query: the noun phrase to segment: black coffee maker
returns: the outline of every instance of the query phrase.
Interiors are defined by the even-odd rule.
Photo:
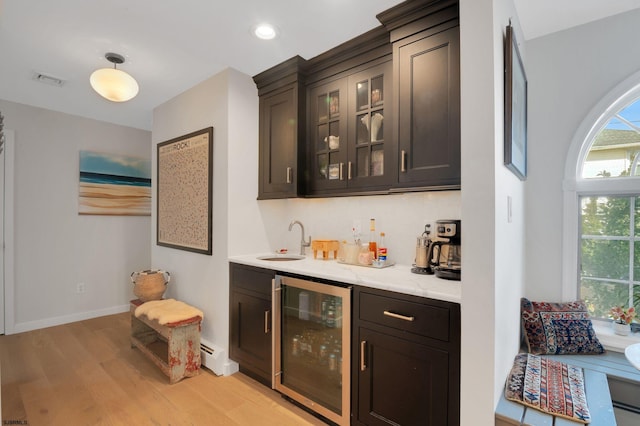
[[[444,279],[457,280],[461,279],[461,220],[438,220],[436,223],[436,236],[438,240],[433,242],[430,248],[428,258],[436,276]]]

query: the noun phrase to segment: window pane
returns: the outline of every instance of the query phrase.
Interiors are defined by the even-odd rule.
[[[637,100],[628,106],[624,108],[617,114],[620,118],[621,121],[628,123],[627,126],[640,126],[640,100]]]
[[[640,196],[636,196],[638,197],[635,197],[635,235],[636,237],[640,237]],[[640,281],[640,275],[636,278]]]
[[[582,277],[589,277],[607,278],[625,280],[629,279],[629,241],[613,241],[603,240],[583,239],[581,255]]]
[[[610,308],[614,306],[627,305],[629,294],[629,288],[626,284],[622,284],[610,282],[604,282],[582,278],[580,288],[580,298],[585,301],[592,316],[598,318],[607,318]]]
[[[600,178],[632,176],[640,176],[640,168],[637,161],[640,150],[640,99],[621,110],[608,121],[606,125],[595,138],[583,165],[582,178]]]
[[[338,116],[340,112],[340,98],[339,91],[335,91],[330,93],[329,100],[329,107],[330,115],[332,118]]]
[[[634,246],[634,281],[639,282],[640,282],[640,242],[636,242]]]
[[[582,211],[581,222],[583,235],[604,236],[629,236],[630,212],[630,197],[582,197],[581,202]]]

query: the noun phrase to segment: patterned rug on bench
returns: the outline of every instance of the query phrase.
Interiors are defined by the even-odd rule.
[[[505,393],[506,398],[552,415],[567,418],[578,422],[589,423],[591,419],[586,399],[583,373],[581,368],[557,361],[530,354],[519,354],[515,357],[514,364],[506,382]]]

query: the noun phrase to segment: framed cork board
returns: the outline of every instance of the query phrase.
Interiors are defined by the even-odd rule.
[[[212,171],[213,149],[213,128],[209,127],[186,135],[157,144],[157,245],[211,255],[212,251]]]

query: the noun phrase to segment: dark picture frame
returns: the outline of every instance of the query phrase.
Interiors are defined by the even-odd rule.
[[[527,173],[527,78],[512,25],[508,25],[506,29],[505,48],[505,78],[504,83],[505,101],[504,132],[504,164],[509,169],[521,180],[526,180]]]
[[[213,127],[209,127],[157,144],[157,245],[209,255],[212,255],[212,191]]]

